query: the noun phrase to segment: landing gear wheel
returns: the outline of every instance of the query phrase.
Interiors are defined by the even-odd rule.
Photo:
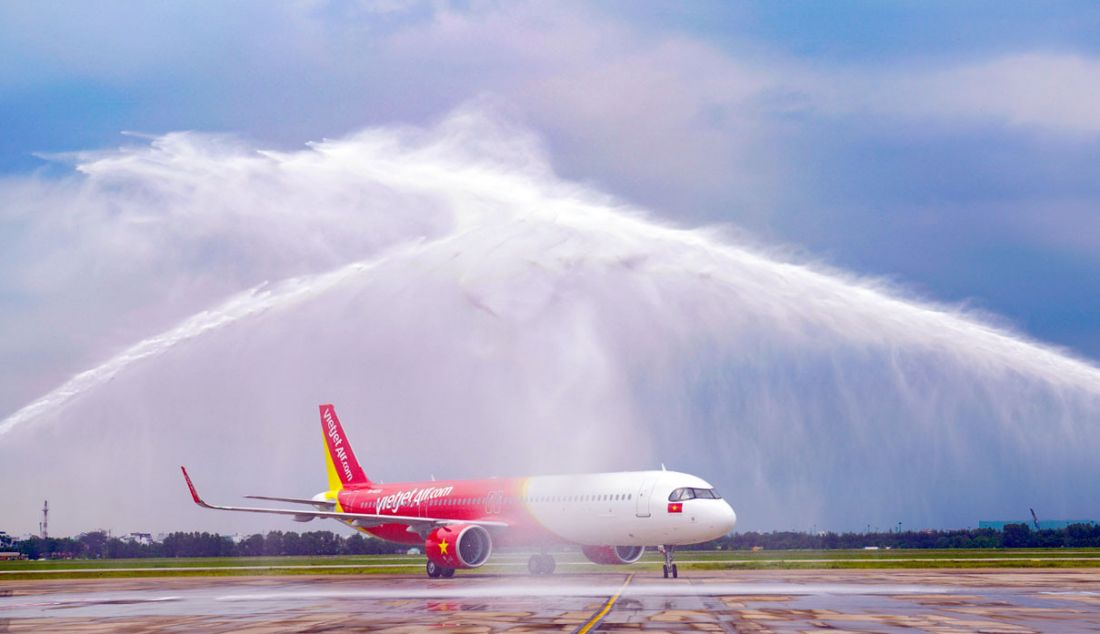
[[[674,547],[671,545],[666,545],[663,549],[665,562],[663,568],[664,578],[669,578],[670,574],[672,578],[678,578],[678,569],[676,565],[673,561],[673,553]]]
[[[441,577],[446,578],[450,578],[454,577],[455,573],[455,568],[442,568],[440,574]]]
[[[440,577],[443,573],[443,568],[431,560],[428,560],[426,567],[426,572],[430,578],[436,578]]]
[[[555,562],[552,556],[541,554],[535,554],[530,557],[528,565],[529,572],[533,575],[547,575],[552,574],[555,568]]]

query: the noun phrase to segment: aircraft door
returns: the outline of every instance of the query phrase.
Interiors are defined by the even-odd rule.
[[[659,478],[658,474],[644,476],[641,484],[637,493],[636,506],[636,517],[651,517],[651,498],[654,487]]]
[[[503,500],[503,491],[498,490],[489,492],[486,498],[486,510],[487,514],[500,514]]]

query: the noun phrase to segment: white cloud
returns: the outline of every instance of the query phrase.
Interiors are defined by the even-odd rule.
[[[865,78],[849,86],[849,96],[841,97],[854,107],[920,117],[932,116],[965,123],[991,122],[1077,135],[1100,133],[1100,60],[1079,55],[1035,52],[998,57],[974,63],[963,63],[930,70],[909,69],[879,78]]]

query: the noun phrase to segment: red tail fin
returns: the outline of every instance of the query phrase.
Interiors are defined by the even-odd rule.
[[[320,408],[321,423],[326,445],[326,462],[329,486],[330,490],[337,490],[356,485],[372,484],[361,468],[353,452],[335,412],[333,404],[322,404]]]

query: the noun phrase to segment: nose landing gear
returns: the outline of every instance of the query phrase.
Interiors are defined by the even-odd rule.
[[[673,561],[673,553],[674,547],[671,545],[665,545],[663,549],[665,561],[663,568],[664,578],[669,578],[670,574],[672,578],[678,578],[678,569],[676,565]]]
[[[541,554],[535,554],[530,557],[528,566],[529,572],[533,575],[547,575],[552,574],[555,568],[555,561],[551,555]]]

